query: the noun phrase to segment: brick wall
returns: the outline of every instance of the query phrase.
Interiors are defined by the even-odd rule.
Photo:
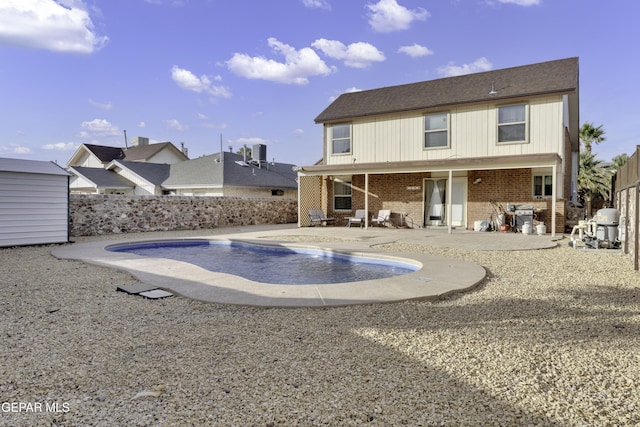
[[[551,199],[532,199],[532,169],[509,169],[507,170],[488,170],[470,171],[468,176],[467,215],[467,228],[473,229],[474,221],[487,220],[493,211],[490,201],[494,200],[506,207],[507,203],[518,205],[527,204],[543,211],[539,217],[551,231]],[[431,173],[403,173],[390,175],[375,174],[369,175],[369,213],[376,214],[379,209],[390,209],[394,214],[407,213],[406,222],[408,226],[421,226],[423,222],[423,180],[430,177]],[[352,180],[352,212],[336,211],[332,207],[333,187],[331,179],[326,180],[326,187],[328,203],[328,213],[337,219],[337,224],[345,223],[344,218],[354,212],[365,207],[365,175],[353,175]],[[556,220],[556,232],[563,233],[565,225],[565,209],[563,200],[558,200],[556,204],[557,213]],[[482,178],[479,184],[472,184],[478,178]]]
[[[81,236],[138,232],[207,229],[224,226],[293,223],[297,222],[297,200],[252,199],[221,197],[151,196],[95,195],[72,195],[70,197],[70,228],[72,236]]]
[[[469,228],[473,228],[474,221],[487,220],[493,210],[490,201],[495,201],[499,203],[505,208],[507,203],[514,205],[531,205],[535,208],[543,211],[540,215],[546,226],[548,233],[551,229],[552,200],[548,199],[532,199],[532,174],[531,169],[509,169],[507,170],[482,170],[470,172],[468,178],[468,188],[467,223]],[[556,205],[556,233],[563,233],[565,225],[565,209],[563,200],[557,200]],[[481,178],[481,182],[477,184],[472,184],[477,178]]]

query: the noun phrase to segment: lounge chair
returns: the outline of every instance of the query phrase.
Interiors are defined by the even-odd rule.
[[[308,213],[311,224],[313,226],[317,224],[325,226],[328,222],[330,222],[334,221],[334,218],[330,217],[326,217],[324,213],[321,209],[311,209]]]
[[[347,225],[349,228],[353,224],[357,224],[361,227],[364,227],[365,223],[365,210],[363,209],[357,209],[354,217],[349,217]]]
[[[391,210],[379,210],[378,213],[377,217],[373,217],[371,220],[371,225],[375,224],[385,226],[390,223],[390,220]]]

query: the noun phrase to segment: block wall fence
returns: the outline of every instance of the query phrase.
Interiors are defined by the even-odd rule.
[[[219,227],[293,223],[297,223],[297,200],[250,199],[223,197],[148,196],[106,195],[82,195],[70,194],[70,236],[84,236],[141,232],[208,229]]]

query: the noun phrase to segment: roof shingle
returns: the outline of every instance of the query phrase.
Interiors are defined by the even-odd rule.
[[[382,114],[386,114],[457,105],[555,93],[574,93],[578,91],[578,57],[564,59],[504,69],[382,88],[342,94],[314,119],[316,123],[321,123]],[[489,94],[494,84],[497,94]]]

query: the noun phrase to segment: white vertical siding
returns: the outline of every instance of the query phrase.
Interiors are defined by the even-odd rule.
[[[563,127],[565,110],[562,95],[536,98],[528,101],[528,143],[497,144],[497,104],[489,104],[464,106],[448,109],[450,122],[450,146],[446,148],[430,149],[423,149],[424,127],[424,115],[420,113],[409,113],[372,118],[359,119],[352,122],[352,152],[348,155],[330,155],[331,127],[326,127],[327,155],[327,164],[350,164],[354,157],[358,163],[376,163],[390,161],[432,160],[454,158],[475,158],[479,157],[552,153],[563,155]]]
[[[0,171],[0,247],[36,244],[61,243],[68,241],[68,177],[61,175],[50,175]]]

